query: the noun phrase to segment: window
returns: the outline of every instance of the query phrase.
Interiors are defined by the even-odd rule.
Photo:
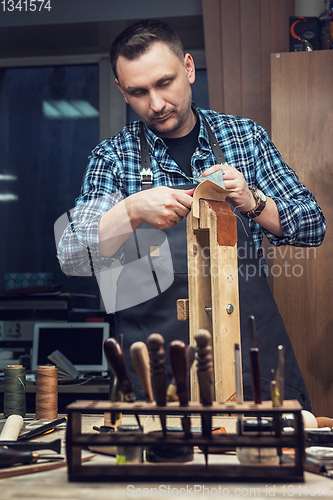
[[[0,68],[0,148],[1,152],[0,169],[0,226],[1,230],[0,255],[0,289],[4,287],[4,274],[11,272],[53,272],[55,283],[69,283],[77,280],[67,278],[62,272],[57,260],[53,228],[55,220],[74,205],[74,200],[78,195],[89,152],[99,143],[99,64],[81,64],[31,67]],[[85,277],[75,288],[84,286]]]

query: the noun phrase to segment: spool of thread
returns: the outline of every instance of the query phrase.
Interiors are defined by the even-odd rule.
[[[58,369],[54,366],[40,366],[36,371],[36,419],[48,419],[52,420],[57,418],[58,414]]]
[[[6,418],[12,415],[19,415],[25,418],[26,412],[26,371],[23,365],[9,365],[4,370],[4,417]]]

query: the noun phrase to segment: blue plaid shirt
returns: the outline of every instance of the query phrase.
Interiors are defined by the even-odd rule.
[[[251,120],[198,108],[200,120],[199,145],[193,155],[191,163],[193,177],[199,176],[208,168],[216,164],[216,159],[211,149],[206,128],[200,113],[204,115],[215,135],[225,156],[227,163],[236,168],[241,172],[249,186],[256,186],[275,201],[280,215],[284,238],[279,238],[264,229],[252,219],[248,221],[259,256],[263,256],[261,245],[264,232],[272,245],[318,246],[323,242],[326,228],[325,219],[314,197],[300,181],[294,171],[285,163],[263,128]],[[140,122],[136,121],[126,125],[119,134],[102,142],[91,153],[81,189],[81,193],[76,202],[76,206],[71,212],[72,223],[66,227],[58,245],[58,257],[63,271],[69,275],[91,275],[91,255],[95,270],[109,266],[114,258],[110,259],[100,256],[98,252],[98,225],[100,217],[116,203],[142,189],[140,176],[141,164],[140,139]],[[153,173],[153,186],[175,186],[191,182],[168,154],[164,141],[145,126],[145,132],[148,143]]]

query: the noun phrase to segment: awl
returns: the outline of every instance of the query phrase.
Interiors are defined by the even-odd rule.
[[[211,406],[214,398],[214,376],[213,363],[212,340],[210,332],[204,329],[199,329],[195,335],[195,339],[197,344],[197,374],[199,383],[200,399],[203,406]],[[206,437],[211,437],[212,419],[211,414],[202,414],[201,421],[202,419],[202,435]],[[208,462],[208,446],[204,446],[206,466]]]
[[[117,378],[117,389],[122,392],[124,396],[124,400],[128,402],[132,402],[136,400],[133,390],[132,384],[128,376],[126,367],[124,354],[122,349],[120,345],[116,339],[110,337],[104,341],[104,350],[107,361],[109,366],[114,374]]]
[[[196,347],[192,345],[187,345],[186,350],[186,355],[187,377],[189,374],[195,358],[196,351]],[[167,389],[167,400],[168,402],[172,402],[177,401],[178,397],[177,396],[177,385],[174,375]]]
[[[253,396],[255,404],[260,404],[262,401],[262,396],[261,377],[260,368],[259,349],[257,346],[256,330],[255,321],[255,317],[251,315],[249,318],[250,335],[251,341],[250,353],[250,357],[252,377]]]
[[[189,400],[188,376],[186,348],[186,344],[182,341],[178,340],[174,340],[169,345],[169,355],[172,371],[176,382],[177,390],[177,394],[180,406],[188,406]],[[188,438],[191,434],[191,422],[190,417],[185,415],[182,419],[182,424],[185,435]]]
[[[149,355],[147,345],[143,342],[139,341],[132,344],[130,348],[130,354],[132,362],[141,384],[144,394],[146,402],[153,402],[153,395],[150,376]]]
[[[104,352],[109,366],[116,378],[115,394],[121,393],[125,402],[134,402],[136,399],[131,382],[127,373],[124,353],[118,341],[114,338],[110,337],[104,341]],[[113,411],[111,414],[111,422],[115,424],[115,415]],[[135,415],[137,421],[140,427],[142,427],[138,415]]]
[[[147,342],[150,358],[150,367],[152,388],[155,401],[156,401],[157,406],[166,407],[167,374],[165,360],[164,339],[161,334],[153,333],[147,338]],[[165,413],[160,414],[160,419],[164,436],[166,436],[166,417]]]

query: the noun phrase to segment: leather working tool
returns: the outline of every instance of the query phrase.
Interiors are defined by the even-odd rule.
[[[199,384],[200,400],[203,406],[211,406],[214,398],[214,375],[213,364],[212,341],[211,333],[204,329],[199,329],[195,335],[195,340],[197,344],[197,372]],[[202,414],[202,436],[209,437],[211,436],[212,422],[212,418],[211,414]],[[207,466],[208,454],[208,448],[204,446],[205,460]]]
[[[180,406],[188,406],[189,400],[188,373],[187,366],[186,345],[183,341],[175,340],[169,344],[169,355],[171,366],[176,383],[177,389],[177,394]],[[186,415],[182,417],[182,424],[186,439],[191,436],[191,422],[190,417]]]
[[[147,342],[150,358],[151,380],[154,398],[158,406],[166,406],[167,375],[165,360],[164,339],[161,334],[153,333],[147,338]],[[166,437],[167,428],[166,427],[166,415],[161,413],[160,418],[161,424],[164,436]]]
[[[149,355],[147,345],[143,342],[139,341],[132,344],[130,348],[130,352],[132,363],[134,367],[140,381],[145,397],[145,401],[149,403],[153,401],[153,395],[151,383],[149,361]]]

